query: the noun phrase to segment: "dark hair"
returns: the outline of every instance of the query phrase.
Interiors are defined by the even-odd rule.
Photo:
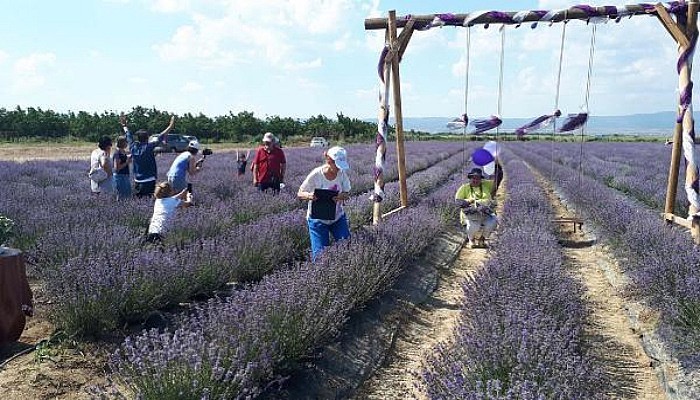
[[[192,147],[188,147],[187,150],[188,151],[193,155],[196,155],[199,151],[200,150]]]
[[[112,146],[112,140],[111,138],[107,136],[104,136],[100,138],[98,142],[98,147],[103,151]]]
[[[148,141],[149,134],[147,130],[145,129],[139,129],[136,133],[137,137],[139,142],[143,143],[147,143]]]

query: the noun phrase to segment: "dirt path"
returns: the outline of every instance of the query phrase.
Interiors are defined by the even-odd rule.
[[[65,339],[55,341],[32,352],[31,347],[51,337],[54,332],[54,326],[47,320],[46,311],[48,305],[37,282],[30,282],[34,297],[35,316],[27,319],[27,324],[18,342],[0,347],[0,365],[7,362],[0,370],[0,399],[63,399],[67,400],[92,398],[85,389],[92,385],[106,385],[105,366],[109,348],[114,345],[97,344],[84,342],[78,343]],[[29,351],[10,360],[9,358],[25,350]]]
[[[384,400],[413,398],[418,399],[427,399],[426,395],[415,385],[427,354],[433,352],[433,347],[440,343],[449,343],[458,322],[463,294],[462,284],[480,268],[488,257],[488,251],[484,249],[470,249],[465,245],[450,268],[441,270],[436,290],[432,294],[426,302],[416,307],[399,330],[393,347],[385,365],[367,381],[356,395],[356,399]],[[504,194],[501,189],[497,195],[498,205],[497,212],[502,213]]]
[[[572,223],[558,225],[558,235],[562,243],[569,244],[562,249],[567,269],[582,282],[586,290],[585,299],[591,310],[591,318],[590,325],[584,327],[586,334],[593,343],[593,347],[597,357],[605,362],[606,372],[611,375],[615,386],[609,389],[610,398],[646,400],[666,399],[665,394],[656,376],[651,359],[646,354],[639,339],[639,333],[634,330],[626,310],[626,301],[621,293],[622,287],[621,283],[614,284],[609,281],[609,272],[613,271],[616,276],[622,276],[619,266],[602,245],[594,244],[593,236],[585,228],[582,232]],[[557,217],[568,217],[572,216],[549,185],[541,178],[540,183],[545,187],[551,204]]]
[[[438,287],[427,302],[417,307],[399,331],[391,354],[388,358],[389,364],[381,369],[369,380],[355,398],[380,400],[389,399],[426,398],[415,386],[416,374],[420,373],[425,356],[431,352],[433,347],[441,342],[448,342],[459,318],[463,291],[461,286],[465,279],[476,270],[486,258],[486,249],[469,249],[465,246],[450,269],[441,272]]]
[[[633,326],[626,310],[626,299],[621,295],[622,283],[611,283],[610,272],[623,276],[619,267],[603,246],[594,244],[594,238],[584,230],[576,229],[572,222],[558,226],[559,239],[566,245],[563,249],[567,269],[582,282],[586,290],[585,300],[592,311],[591,324],[585,327],[586,334],[594,344],[596,355],[606,363],[606,372],[611,375],[614,386],[609,389],[610,398],[621,399],[653,400],[666,398],[657,378],[650,358],[646,355],[639,339],[639,329],[652,330],[653,319],[644,323],[645,327]],[[442,272],[437,289],[426,303],[418,307],[408,318],[398,335],[387,365],[377,372],[356,395],[356,399],[384,399],[427,398],[415,384],[425,357],[438,342],[449,342],[459,316],[459,309],[463,293],[461,286],[465,279],[482,265],[487,257],[487,251],[464,247],[451,269]],[[571,215],[548,184],[541,180],[545,187],[551,204],[558,217]],[[503,204],[502,196],[499,200],[499,206]]]

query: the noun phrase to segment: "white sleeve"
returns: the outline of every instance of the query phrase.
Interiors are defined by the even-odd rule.
[[[300,184],[299,190],[305,192],[312,192],[316,189],[317,185],[314,178],[315,178],[315,170],[313,170],[304,180],[301,185]]]
[[[341,182],[342,192],[350,192],[351,188],[351,184],[347,173],[343,172],[343,174]]]

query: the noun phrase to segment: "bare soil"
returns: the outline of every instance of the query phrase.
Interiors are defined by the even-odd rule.
[[[604,246],[594,244],[596,239],[572,223],[558,225],[558,235],[561,242],[567,245],[563,250],[567,269],[582,282],[586,289],[586,299],[591,311],[590,324],[584,328],[598,358],[605,361],[606,371],[612,378],[615,386],[608,389],[610,398],[646,400],[666,398],[655,372],[652,361],[645,352],[640,341],[640,330],[653,330],[655,317],[647,313],[634,326],[628,317],[626,301],[620,284],[611,284],[608,271],[614,270],[622,277],[621,270]],[[465,279],[482,265],[488,256],[487,250],[465,248],[450,270],[442,271],[437,290],[427,302],[414,310],[400,331],[398,338],[386,365],[370,378],[355,398],[360,399],[427,399],[417,384],[424,360],[436,344],[450,342],[459,317],[459,310],[463,294],[461,286]],[[550,185],[542,180],[557,217],[572,217]],[[503,203],[503,192],[499,196],[499,208]]]
[[[605,270],[615,270],[621,276],[621,270],[604,246],[598,244],[587,246],[593,242],[591,233],[577,228],[572,222],[558,225],[558,237],[562,241],[579,248],[564,247],[564,258],[567,268],[573,276],[579,279],[586,290],[585,299],[591,310],[590,325],[583,327],[597,358],[605,361],[606,372],[611,376],[614,387],[609,388],[609,398],[646,400],[665,399],[665,394],[657,378],[652,361],[645,352],[640,341],[640,337],[633,327],[626,310],[626,300],[623,294],[621,285],[612,285]],[[542,181],[557,217],[570,217],[571,214],[546,182]],[[579,242],[583,247],[575,246]]]
[[[35,281],[29,283],[34,295],[35,315],[28,319],[23,333],[17,342],[0,347],[0,387],[0,399],[87,399],[92,398],[85,389],[92,385],[106,386],[107,382],[104,369],[111,345],[85,342],[77,342],[54,334],[55,328],[46,315],[49,304],[42,292],[40,284]]]

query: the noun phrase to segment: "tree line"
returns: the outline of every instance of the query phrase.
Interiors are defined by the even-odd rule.
[[[295,119],[289,117],[269,116],[264,119],[257,118],[253,112],[243,111],[236,114],[232,113],[222,116],[210,117],[200,113],[196,115],[189,113],[182,115],[176,115],[177,121],[172,133],[197,136],[201,140],[209,142],[246,142],[257,141],[267,131],[272,132],[283,141],[319,136],[332,141],[357,141],[374,138],[376,134],[376,124],[345,116],[340,112],[332,119],[322,115],[313,116],[305,120]],[[118,121],[120,112],[110,111],[90,114],[84,111],[63,113],[31,107],[24,109],[18,106],[14,110],[0,109],[0,141],[53,140],[74,140],[97,142],[101,136],[116,136],[122,134]],[[152,108],[138,106],[126,113],[131,130],[146,129],[153,134],[158,133],[167,126],[172,114]]]

